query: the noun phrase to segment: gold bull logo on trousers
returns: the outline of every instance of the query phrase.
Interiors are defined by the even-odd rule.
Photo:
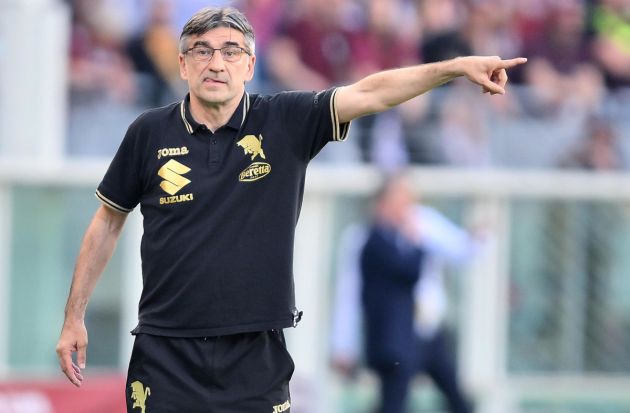
[[[260,140],[255,136],[253,135],[247,135],[237,142],[237,146],[243,147],[245,154],[251,154],[251,160],[254,160],[256,156],[260,155],[261,159],[267,159],[262,148],[262,143],[263,137],[259,134]]]
[[[150,387],[147,386],[145,389],[144,385],[139,381],[134,381],[130,386],[132,390],[131,398],[135,401],[131,409],[139,408],[141,409],[141,413],[145,413],[146,409],[146,403],[147,397],[151,395]]]

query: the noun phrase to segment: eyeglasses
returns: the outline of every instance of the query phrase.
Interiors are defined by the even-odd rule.
[[[241,47],[235,46],[225,46],[217,49],[204,46],[196,46],[186,50],[182,53],[186,54],[190,52],[194,60],[201,62],[207,62],[211,60],[215,51],[220,51],[223,60],[229,62],[235,62],[239,60],[243,53],[251,55],[248,51]]]

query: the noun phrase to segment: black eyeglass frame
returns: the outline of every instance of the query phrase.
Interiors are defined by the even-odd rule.
[[[196,58],[194,54],[192,56],[194,60],[202,62],[209,62],[213,58],[216,51],[219,51],[221,55],[223,60],[230,62],[234,62],[238,60],[238,59],[231,61],[225,58],[223,54],[222,50],[227,49],[238,49],[242,52],[250,56],[251,56],[251,52],[244,48],[239,46],[233,45],[227,45],[220,48],[213,48],[208,46],[202,45],[196,45],[182,52],[182,54],[187,54],[195,49],[203,49],[211,51],[210,56],[206,59],[200,59]],[[242,57],[239,54],[238,58]]]

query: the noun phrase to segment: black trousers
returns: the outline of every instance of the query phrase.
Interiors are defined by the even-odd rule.
[[[379,413],[404,413],[409,393],[410,382],[416,374],[425,374],[431,379],[443,396],[451,413],[472,413],[472,407],[459,385],[457,377],[455,357],[450,340],[446,331],[442,330],[430,339],[418,339],[417,362],[412,364],[397,364],[386,366],[375,366],[375,370],[380,379],[381,387],[381,405],[379,409]]]
[[[281,413],[290,413],[289,381],[295,366],[287,350],[282,331],[273,330],[264,332],[249,333],[215,337],[179,338],[140,334],[136,336],[129,367],[126,388],[127,412],[132,413]]]

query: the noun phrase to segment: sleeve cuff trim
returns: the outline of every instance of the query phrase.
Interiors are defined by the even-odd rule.
[[[339,121],[336,105],[336,97],[337,89],[335,89],[331,97],[330,102],[330,108],[333,136],[333,141],[345,141],[348,135],[349,129],[351,122],[340,124]]]
[[[127,213],[131,212],[134,209],[130,209],[123,207],[112,201],[100,193],[100,191],[96,190],[95,194],[96,198],[104,204],[104,205],[113,209],[120,212]]]

